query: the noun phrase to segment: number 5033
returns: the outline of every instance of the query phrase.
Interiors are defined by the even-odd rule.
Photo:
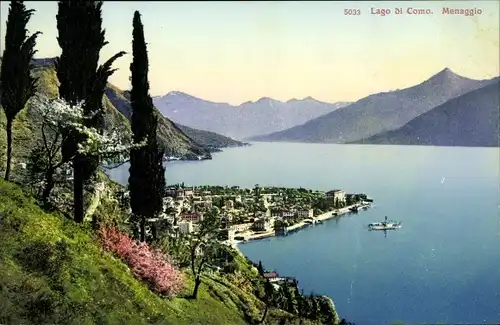
[[[344,9],[344,15],[359,15],[361,14],[360,9]]]

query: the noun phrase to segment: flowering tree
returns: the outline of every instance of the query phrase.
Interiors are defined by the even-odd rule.
[[[73,154],[89,154],[97,156],[102,160],[114,162],[120,162],[126,160],[128,153],[132,148],[144,145],[145,143],[133,144],[131,134],[125,130],[114,130],[100,134],[97,129],[85,126],[85,120],[93,116],[85,116],[82,107],[82,102],[75,105],[70,104],[61,98],[49,99],[41,95],[33,97],[30,104],[36,114],[40,117],[41,129],[41,140],[31,153],[27,167],[30,175],[42,180],[43,186],[41,197],[44,202],[48,201],[50,194],[56,183],[56,171],[66,166],[70,166],[73,160],[73,156],[62,156],[61,151],[64,142],[69,135],[77,133],[84,136],[85,141],[78,144],[78,150]]]
[[[184,279],[182,273],[173,266],[168,256],[164,255],[160,250],[152,248],[145,242],[137,242],[124,233],[115,228],[101,228],[99,234],[103,247],[107,250],[114,253],[130,266],[134,275],[147,283],[151,289],[168,296],[172,296],[179,293],[183,289]]]
[[[61,50],[61,55],[55,60],[55,68],[59,84],[59,96],[74,105],[82,100],[86,103],[82,106],[85,116],[93,116],[84,120],[85,125],[103,131],[104,126],[102,98],[106,87],[108,78],[116,70],[111,68],[115,60],[123,56],[126,52],[119,52],[113,56],[99,67],[100,53],[103,47],[109,43],[105,39],[105,31],[102,26],[102,1],[58,1],[58,11],[56,16],[58,35],[57,40]],[[84,140],[79,132],[68,135],[62,146],[62,155],[66,161],[70,155],[72,157],[73,179],[73,220],[78,223],[84,222],[84,186],[95,174],[100,162],[98,156],[84,155],[79,152],[78,144]]]

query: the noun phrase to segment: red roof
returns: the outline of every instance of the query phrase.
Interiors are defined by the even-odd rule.
[[[271,272],[269,273],[265,273],[263,274],[264,278],[274,278],[278,277],[278,274],[275,272]]]
[[[197,217],[201,215],[201,214],[197,212],[192,212],[194,213],[185,213],[181,215],[184,217],[188,217],[193,216]]]

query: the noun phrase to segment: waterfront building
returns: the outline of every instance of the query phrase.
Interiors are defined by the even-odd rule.
[[[306,219],[309,218],[313,218],[313,209],[299,209],[297,212],[297,216],[300,218]]]
[[[336,189],[326,192],[326,199],[335,202],[345,202],[346,200],[346,192],[342,190]]]
[[[237,224],[231,225],[230,228],[231,229],[235,230],[235,232],[243,232],[250,229],[253,224],[254,223],[248,222],[250,223]]]
[[[266,231],[270,230],[272,225],[270,219],[266,218],[260,218],[256,220],[255,220],[253,225],[253,229],[257,231]]]
[[[292,211],[282,211],[281,218],[285,220],[291,220],[296,218],[297,217],[297,213]]]

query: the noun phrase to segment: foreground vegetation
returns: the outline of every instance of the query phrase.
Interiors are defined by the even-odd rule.
[[[0,323],[12,324],[17,323],[97,324],[112,323],[155,324],[242,324],[257,323],[261,318],[266,305],[255,295],[251,280],[260,278],[257,270],[241,256],[234,252],[231,264],[232,272],[225,274],[203,274],[204,286],[200,287],[199,297],[195,300],[189,298],[194,283],[192,275],[187,272],[184,293],[174,299],[163,298],[151,291],[148,286],[135,278],[127,265],[101,248],[95,233],[88,224],[79,225],[57,213],[45,213],[33,199],[16,185],[0,180],[0,252]],[[298,317],[284,311],[270,308],[265,324],[299,324]],[[302,324],[320,324],[322,323],[303,319]]]

